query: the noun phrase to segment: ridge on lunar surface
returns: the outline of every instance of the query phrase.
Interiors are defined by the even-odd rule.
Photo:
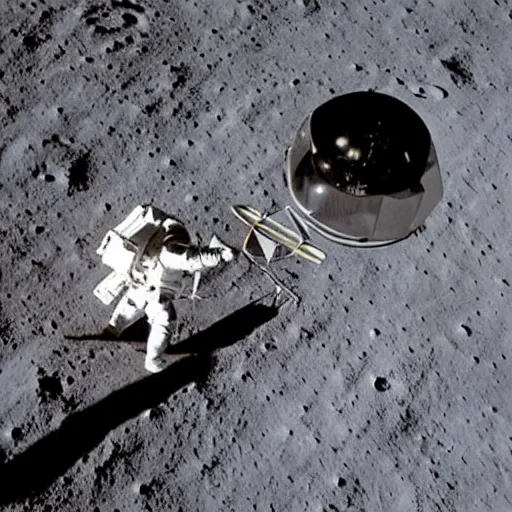
[[[510,165],[512,134],[510,89],[512,6],[504,0],[362,2],[229,0],[218,2],[37,0],[1,3],[0,46],[0,243],[0,508],[8,512],[121,512],[146,510],[207,511],[472,511],[507,512],[512,510],[511,292]],[[93,288],[107,274],[94,252],[104,233],[137,204],[151,203],[187,222],[191,232],[212,235],[239,249],[247,229],[229,212],[234,204],[254,205],[260,211],[274,211],[291,203],[283,182],[284,154],[304,116],[333,96],[369,89],[391,95],[411,107],[427,125],[437,150],[445,195],[421,230],[404,241],[385,248],[361,250],[325,243],[326,260],[317,267],[295,258],[274,269],[303,300],[299,306],[275,311],[252,302],[272,290],[272,284],[242,258],[201,282],[203,301],[176,303],[178,343],[168,352],[175,362],[160,375],[143,372],[144,338],[116,341],[86,337],[102,331],[111,311],[93,297]]]

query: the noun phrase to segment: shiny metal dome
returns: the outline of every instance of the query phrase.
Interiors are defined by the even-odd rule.
[[[295,207],[309,225],[331,240],[351,245],[368,246],[384,245],[405,238],[422,224],[442,197],[442,184],[436,153],[427,127],[418,115],[406,104],[388,95],[372,92],[355,92],[333,98],[315,109],[302,123],[287,155],[286,168],[286,179]]]

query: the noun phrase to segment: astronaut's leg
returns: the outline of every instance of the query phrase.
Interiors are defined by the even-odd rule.
[[[121,299],[117,305],[110,319],[107,329],[108,331],[116,336],[120,336],[122,332],[132,325],[137,321],[144,316],[144,309],[145,303],[140,301],[136,295],[129,290]]]
[[[164,298],[157,300],[153,300],[149,302],[145,309],[151,329],[147,342],[145,365],[146,370],[151,372],[156,373],[164,369],[166,364],[164,359],[161,356],[164,352],[168,344],[171,331],[171,325],[176,317],[174,308],[170,299]]]

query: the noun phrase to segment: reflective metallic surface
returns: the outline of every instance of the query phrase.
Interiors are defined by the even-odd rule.
[[[319,107],[303,121],[287,155],[286,170],[287,183],[296,208],[310,225],[327,238],[352,245],[372,246],[390,243],[406,237],[421,225],[442,197],[442,184],[436,153],[428,129],[416,113],[401,101],[386,95],[372,92],[357,92],[333,98]]]

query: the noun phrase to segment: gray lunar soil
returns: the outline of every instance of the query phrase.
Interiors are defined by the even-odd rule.
[[[506,0],[245,1],[93,0],[3,1],[0,7],[0,241],[0,509],[13,512],[254,511],[363,512],[512,511],[512,338],[510,249],[512,108],[512,4]],[[274,289],[271,282],[241,255],[224,269],[203,276],[201,301],[179,301],[177,335],[171,367],[153,376],[143,371],[144,342],[70,338],[100,333],[112,312],[91,294],[108,270],[94,253],[105,233],[140,203],[151,203],[180,218],[206,240],[213,234],[239,250],[247,229],[230,213],[231,204],[246,204],[270,212],[290,203],[283,181],[284,153],[304,116],[333,95],[369,89],[393,95],[411,106],[427,123],[438,152],[445,194],[421,231],[393,246],[367,250],[324,244],[328,259],[319,267],[294,258],[276,270],[304,300],[275,312],[249,303]]]

